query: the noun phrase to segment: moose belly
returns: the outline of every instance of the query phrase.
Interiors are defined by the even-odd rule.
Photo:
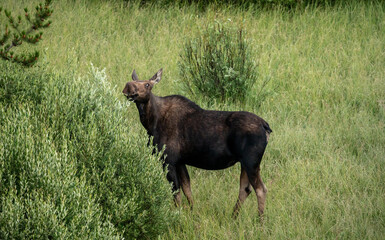
[[[199,168],[209,170],[218,170],[227,168],[234,165],[237,161],[235,157],[228,155],[218,154],[220,155],[212,154],[192,154],[189,156],[184,158],[183,161],[185,164]]]

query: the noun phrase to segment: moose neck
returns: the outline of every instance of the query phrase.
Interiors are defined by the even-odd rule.
[[[156,96],[151,93],[149,100],[145,103],[136,103],[136,105],[138,109],[140,117],[140,120],[145,129],[146,129],[148,134],[152,136],[154,135],[154,129],[155,129],[159,114],[159,97]]]

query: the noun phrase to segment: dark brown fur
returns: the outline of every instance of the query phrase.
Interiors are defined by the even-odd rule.
[[[186,166],[187,165],[210,170],[224,169],[240,161],[241,167],[240,187],[238,200],[234,208],[233,216],[237,216],[240,207],[251,191],[251,187],[255,190],[257,197],[259,214],[263,214],[267,190],[260,176],[260,163],[268,142],[269,135],[272,131],[266,121],[254,114],[246,112],[210,111],[201,108],[193,102],[182,96],[176,95],[161,97],[153,95],[151,91],[154,85],[161,80],[162,68],[149,81],[140,81],[134,71],[132,75],[133,81],[127,83],[123,91],[124,95],[130,100],[135,102],[140,115],[140,120],[149,136],[153,136],[153,143],[160,151],[165,145],[165,162],[168,166],[167,179],[173,183],[176,204],[180,205],[180,195],[178,191],[181,186],[191,206],[193,202],[191,194],[190,181]]]

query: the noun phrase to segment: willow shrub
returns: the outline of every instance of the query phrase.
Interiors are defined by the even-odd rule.
[[[171,209],[171,189],[166,180],[159,157],[151,155],[151,149],[146,147],[147,139],[131,130],[129,121],[125,113],[125,104],[119,101],[107,81],[104,72],[94,68],[89,78],[70,78],[57,75],[33,73],[33,69],[27,73],[22,69],[2,64],[2,68],[7,66],[9,78],[4,79],[14,86],[23,85],[33,88],[34,84],[41,84],[42,88],[37,97],[39,101],[32,101],[33,96],[28,97],[14,96],[7,90],[7,96],[16,101],[5,101],[3,94],[0,111],[0,239],[44,239],[48,238],[75,239],[153,238],[163,232],[175,217],[175,213]],[[28,90],[14,92],[20,95],[29,94]],[[31,78],[26,75],[36,76]]]
[[[217,21],[214,23],[208,24],[206,28],[195,37],[186,41],[179,61],[179,71],[184,86],[194,95],[198,94],[210,99],[222,101],[244,102],[257,79],[258,75],[257,63],[253,57],[250,46],[245,36],[244,29],[235,27],[229,21],[222,23]]]

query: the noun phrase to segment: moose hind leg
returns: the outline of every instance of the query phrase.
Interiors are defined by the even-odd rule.
[[[236,218],[237,217],[242,204],[249,195],[251,192],[251,186],[246,172],[244,168],[242,167],[241,166],[240,185],[239,194],[238,199],[234,207],[233,214],[232,213],[233,218]]]
[[[193,201],[190,183],[190,178],[187,169],[185,165],[180,165],[177,167],[177,171],[179,178],[180,184],[182,188],[183,192],[187,199],[191,209],[193,208]]]
[[[260,173],[260,169],[258,167],[257,176],[257,184],[256,193],[258,201],[258,207],[259,213],[261,216],[264,212],[266,197],[267,193],[267,189],[265,185],[262,180]]]
[[[264,153],[265,147],[263,144],[258,144],[255,146],[252,141],[244,150],[245,154],[241,159],[241,164],[246,170],[249,181],[253,188],[256,194],[258,202],[258,211],[260,216],[262,216],[264,212],[267,192],[267,188],[263,182],[260,173],[260,164]]]
[[[254,189],[257,197],[258,203],[258,211],[260,216],[262,216],[264,212],[266,197],[267,193],[267,189],[265,185],[262,180],[260,173],[260,168],[258,167],[255,171],[249,174],[249,178],[250,182]]]

